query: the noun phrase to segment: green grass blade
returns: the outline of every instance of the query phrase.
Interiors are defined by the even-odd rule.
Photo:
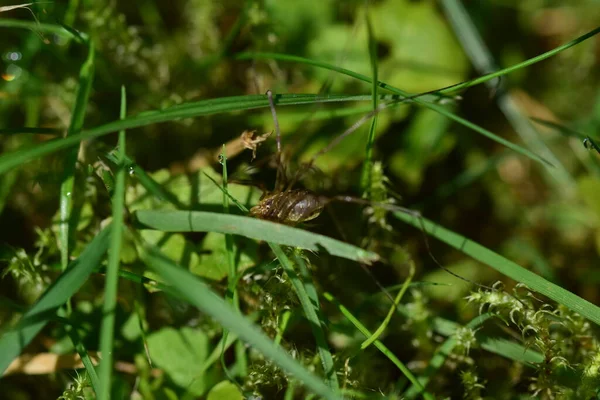
[[[377,340],[386,328],[395,312],[403,296],[410,285],[415,273],[414,261],[410,260],[410,269],[409,275],[402,286],[395,299],[386,317],[382,323],[373,334],[364,341],[361,345],[361,350],[365,349],[369,346],[376,340]]]
[[[228,298],[232,304],[236,304],[236,308],[239,312],[239,304],[237,304],[236,278],[237,272],[235,262],[235,258],[233,240],[232,236],[229,234],[225,234],[225,243],[227,252],[228,272]],[[220,162],[223,167],[222,171],[223,193],[223,209],[225,214],[229,214],[229,198],[227,190],[228,177],[226,152],[225,145],[223,145],[222,153],[220,155]]]
[[[163,110],[145,112],[129,118],[108,123],[104,125],[84,131],[77,135],[60,139],[55,139],[0,156],[0,174],[4,173],[25,163],[51,153],[77,145],[80,141],[101,137],[122,130],[129,129],[186,118],[193,118],[207,115],[269,107],[266,95],[249,95],[220,98],[182,104]],[[276,95],[275,99],[278,106],[287,105],[308,105],[318,103],[361,101],[372,101],[372,95],[330,95],[326,96],[310,94],[288,94],[286,95]],[[392,102],[391,106],[409,102],[413,100],[401,100],[397,95],[383,95],[379,99]]]
[[[22,351],[56,313],[56,310],[80,289],[94,269],[98,268],[108,247],[110,225],[102,230],[89,244],[78,258],[70,263],[69,268],[60,275],[33,306],[26,312],[16,326],[3,334],[0,340],[0,374],[5,371],[12,360],[19,355]]]
[[[575,184],[574,179],[562,164],[541,139],[540,134],[521,111],[511,95],[506,90],[504,85],[498,85],[492,81],[486,81],[487,85],[493,90],[498,92],[496,99],[498,106],[514,129],[528,147],[548,160],[558,168],[550,174],[546,173],[546,178],[557,187],[563,191],[568,188],[573,189]],[[484,74],[498,70],[492,57],[471,19],[461,3],[456,0],[442,0],[441,4],[460,42],[478,72]]]
[[[279,245],[270,243],[271,248],[289,277],[303,309],[305,315],[311,326],[312,331],[315,338],[323,369],[330,388],[335,392],[340,392],[339,384],[332,357],[321,320],[318,314],[318,309],[319,303],[313,286],[310,292],[310,295],[303,281],[307,277],[298,275],[295,270],[294,265]],[[305,275],[308,271],[305,265],[303,269]],[[300,258],[300,256],[295,257],[296,263]],[[309,277],[308,282],[311,282]]]
[[[526,364],[540,364],[544,362],[544,356],[540,353],[509,340],[502,338],[478,337],[478,341],[482,349],[509,359]]]
[[[176,210],[139,210],[134,213],[134,217],[145,227],[166,232],[217,232],[244,236],[252,239],[265,241],[273,243],[315,251],[323,249],[332,255],[360,262],[367,263],[378,260],[378,255],[352,245],[318,234],[264,220],[243,216],[197,211],[192,212]]]
[[[225,244],[227,256],[228,271],[227,278],[227,291],[226,298],[230,304],[234,307],[237,312],[241,314],[237,284],[238,279],[237,272],[237,267],[235,261],[236,255],[234,249],[233,237],[229,234],[225,234]],[[225,214],[229,214],[229,194],[227,190],[228,177],[226,149],[224,144],[222,150],[219,156],[219,161],[222,166],[223,196],[223,209]],[[242,347],[236,347],[236,361],[241,368],[240,375],[245,376],[247,372],[247,364],[246,353]],[[225,362],[226,343],[229,332],[224,327],[223,332],[222,344],[220,358],[222,367],[228,377],[231,381],[235,382],[230,375]]]
[[[522,267],[487,248],[424,218],[422,220],[426,233],[442,241],[477,260],[488,265],[503,274],[516,281],[524,284],[532,290],[537,292],[578,313],[596,324],[600,325],[600,308],[576,295]],[[421,221],[402,213],[393,213],[397,218],[421,230]]]
[[[435,399],[432,395],[426,392],[423,387],[409,369],[379,340],[375,340],[374,344],[393,364],[397,366],[404,376],[414,385],[419,388],[425,399],[430,400]],[[367,338],[372,336],[372,333],[345,307],[333,296],[329,292],[324,294],[325,299],[334,304],[347,319]]]
[[[482,349],[492,352],[509,359],[516,361],[530,364],[543,362],[544,358],[542,354],[535,351],[530,348],[503,338],[492,338],[478,333],[476,336],[479,344]],[[436,317],[433,321],[433,330],[442,335],[450,337],[454,335],[457,329],[461,328],[462,325],[452,321]],[[475,319],[465,326],[474,330],[478,327],[482,325],[483,320]],[[477,318],[485,317],[485,321],[494,314],[483,314]]]
[[[477,85],[500,77],[542,61],[554,56],[600,33],[600,26],[587,33],[571,41],[546,52],[514,65],[497,71],[492,72],[465,82],[459,83],[440,90],[441,93],[451,93]]]
[[[576,130],[554,122],[536,118],[531,118],[532,121],[543,126],[556,130],[559,133],[564,136],[577,138],[582,141],[584,148],[588,150],[593,149],[600,154],[600,147],[595,142],[593,138]],[[600,175],[600,164],[596,155],[591,152],[581,152],[575,151],[576,156],[580,159],[581,163],[592,173],[596,175]]]
[[[275,337],[273,342],[277,345],[279,345],[287,328],[287,327],[293,313],[289,310],[284,310],[280,317],[280,321],[278,327],[277,333]]]
[[[75,172],[78,153],[78,148],[73,148],[68,151],[64,158],[65,162],[60,192],[60,223],[59,230],[61,258],[61,264],[64,270],[67,268],[69,261],[71,239],[75,233],[71,231],[71,214],[73,203]],[[95,60],[95,49],[91,40],[88,44],[88,53],[87,58],[80,69],[78,88],[71,120],[67,133],[67,137],[79,135],[82,129],[90,93],[93,80]]]
[[[149,266],[162,277],[165,282],[172,286],[176,295],[184,299],[206,314],[211,316],[225,328],[235,333],[241,338],[304,384],[310,390],[326,399],[341,399],[337,394],[279,347],[274,344],[262,331],[232,308],[228,303],[217,295],[206,285],[195,276],[164,256],[154,247],[146,246],[141,256]]]
[[[74,38],[73,34],[67,30],[61,25],[55,24],[42,23],[31,21],[20,20],[0,18],[0,28],[19,29],[25,29],[37,32],[47,33],[56,35],[67,38]]]
[[[112,227],[105,281],[104,298],[100,339],[100,349],[102,356],[99,369],[100,380],[101,384],[100,391],[97,395],[100,400],[109,400],[111,392],[111,382],[112,378],[114,333],[116,313],[119,269],[124,224],[126,165],[125,161],[126,141],[125,131],[121,131],[119,135],[118,148],[119,163],[116,170],[115,187],[112,202]],[[121,101],[120,116],[122,120],[126,117],[126,95],[125,86],[121,87]]]
[[[75,327],[70,326],[66,326],[66,331],[70,338],[73,344],[81,359],[87,373],[90,379],[90,382],[95,393],[98,393],[100,389],[100,381],[98,376],[94,365],[88,353],[84,344],[79,336]]]
[[[450,112],[440,105],[435,104],[439,99],[439,95],[426,94],[422,96],[412,97],[412,101],[435,111],[497,142],[502,145],[511,149],[529,158],[547,165],[553,165],[543,158],[522,147],[512,143],[498,136],[493,133],[474,124]],[[291,56],[286,54],[272,53],[246,52],[237,54],[233,57],[240,60],[255,59],[271,59],[306,64],[338,72],[368,83],[372,83],[372,80],[367,76],[339,67],[324,62],[316,61],[297,56]],[[411,95],[382,81],[378,81],[379,87],[390,91],[403,97],[407,97]],[[447,88],[436,91],[427,92],[443,94],[451,91]],[[477,83],[482,83],[487,80],[481,80]],[[495,78],[491,76],[488,80]]]
[[[377,42],[375,38],[371,21],[369,14],[368,6],[365,11],[365,15],[368,37],[368,48],[371,67],[372,79],[371,88],[373,99],[372,101],[373,111],[376,111],[378,107],[378,71],[377,48]],[[363,166],[361,181],[361,188],[364,196],[368,196],[370,199],[370,192],[372,176],[374,146],[375,140],[375,134],[378,116],[376,114],[371,121],[371,123],[367,139],[365,160]]]
[[[583,141],[588,137],[580,132],[563,125],[550,121],[538,118],[533,117],[531,120],[546,127],[551,128],[556,130],[563,135],[577,138]]]

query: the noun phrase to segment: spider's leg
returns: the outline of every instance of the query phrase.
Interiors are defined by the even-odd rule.
[[[283,163],[281,145],[281,133],[274,102],[273,93],[270,89],[266,93],[269,101],[269,105],[271,112],[275,128],[276,134],[276,142],[277,148],[276,157],[277,171],[275,187],[274,192],[283,191],[284,187],[285,187],[286,173]]]
[[[416,218],[418,219],[425,246],[428,254],[431,259],[438,267],[455,277],[468,283],[490,290],[491,288],[463,277],[455,273],[442,265],[433,254],[427,234],[423,216],[419,211],[395,205],[384,203],[371,202],[371,201],[350,196],[335,196],[332,200],[348,202],[359,204],[370,205],[376,207],[380,207],[389,211],[396,212],[401,212]]]

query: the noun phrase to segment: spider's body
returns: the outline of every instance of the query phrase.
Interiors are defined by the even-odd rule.
[[[307,190],[296,189],[298,190],[288,190],[281,192],[270,193],[263,197],[259,203],[250,210],[250,215],[258,218],[291,225],[312,220],[320,215],[326,203],[326,198]]]

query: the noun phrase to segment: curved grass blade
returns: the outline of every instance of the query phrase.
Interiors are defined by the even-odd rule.
[[[556,130],[562,135],[569,137],[575,137],[582,141],[583,146],[588,150],[593,149],[600,155],[600,147],[596,142],[593,138],[576,130],[561,124],[539,118],[531,117],[530,119],[534,122],[543,126]],[[590,156],[586,158],[579,152],[575,152],[575,153],[583,164],[593,173],[600,176],[600,168],[597,157]]]
[[[70,264],[69,268],[60,275],[33,306],[26,312],[16,326],[4,333],[0,339],[0,374],[5,371],[12,360],[18,356],[21,352],[55,314],[57,309],[79,290],[93,270],[100,266],[101,262],[108,247],[110,229],[110,225],[102,230],[88,245],[79,257]]]
[[[378,255],[360,248],[325,236],[280,224],[250,217],[209,212],[173,210],[139,210],[134,213],[135,219],[144,227],[167,232],[215,232],[239,235],[258,240],[315,251],[325,250],[332,255],[368,264],[379,259]]]
[[[576,130],[560,124],[556,123],[552,121],[541,119],[542,118],[530,117],[531,120],[542,125],[556,130],[563,135],[577,138],[583,141],[584,140],[590,136],[588,136],[583,134]]]
[[[382,323],[371,336],[366,339],[361,345],[361,350],[365,349],[378,339],[385,329],[389,323],[397,308],[403,296],[410,285],[415,273],[414,263],[411,259],[410,264],[409,275],[402,286],[395,299],[386,317]]]
[[[184,299],[206,314],[211,316],[225,328],[235,333],[241,338],[300,381],[309,389],[323,398],[337,400],[341,398],[316,377],[279,347],[274,344],[263,332],[237,312],[224,300],[215,293],[205,284],[191,273],[164,256],[155,248],[151,246],[145,246],[141,255],[142,259],[172,287],[172,294]]]
[[[124,223],[125,199],[126,162],[125,158],[126,142],[125,131],[119,132],[118,149],[119,163],[117,167],[114,192],[112,200],[112,226],[109,251],[106,272],[100,341],[100,349],[102,356],[99,368],[99,372],[101,385],[100,390],[97,394],[100,400],[106,400],[110,399],[112,377],[114,333],[116,313],[118,284],[119,277],[118,273],[119,269]],[[126,117],[126,95],[125,86],[121,87],[121,102],[120,115],[121,119]]]
[[[521,146],[515,144],[450,112],[440,105],[435,104],[444,93],[447,88],[428,92],[424,95],[414,96],[406,92],[392,86],[382,81],[378,81],[378,86],[382,88],[390,91],[403,97],[409,97],[416,103],[431,109],[485,136],[494,141],[531,159],[546,165],[553,166],[550,162]],[[297,56],[293,56],[285,54],[272,53],[245,52],[236,54],[234,58],[239,60],[256,59],[271,59],[306,64],[338,72],[352,77],[371,84],[372,80],[367,76],[339,67],[324,62],[316,61]]]
[[[600,33],[600,26],[587,33],[571,41],[539,55],[514,65],[473,79],[468,81],[458,83],[444,88],[431,91],[426,95],[419,98],[424,101],[439,101],[439,95],[452,94],[459,90],[465,89],[495,79],[552,57]],[[278,59],[284,61],[294,62],[306,64],[324,68],[344,74],[366,82],[371,83],[370,79],[364,75],[339,67],[324,62],[307,59],[297,56],[277,53],[259,52],[241,52],[234,55],[233,58],[241,60],[256,59]],[[392,91],[399,90],[384,82],[378,81],[379,87]]]
[[[571,41],[546,52],[514,65],[497,71],[495,71],[468,81],[455,84],[440,90],[439,92],[446,94],[451,93],[477,85],[500,77],[547,59],[556,55],[600,33],[600,26],[587,33]]]
[[[230,234],[225,234],[225,243],[227,258],[228,269],[227,278],[227,291],[226,298],[229,303],[234,307],[237,312],[241,314],[239,299],[239,295],[237,288],[238,274],[233,239]],[[219,161],[222,166],[223,197],[223,209],[225,214],[229,214],[229,198],[227,190],[228,176],[226,150],[225,144],[223,145],[221,154],[219,156]],[[237,342],[235,347],[236,353],[236,361],[240,370],[239,373],[243,378],[247,373],[247,359],[245,350],[243,346],[239,346],[240,342]],[[225,362],[225,355],[227,338],[229,334],[228,330],[224,328],[221,342],[222,344],[220,358],[221,364],[226,376],[233,382],[236,382],[231,376]]]
[[[60,190],[60,222],[59,229],[61,260],[62,268],[66,269],[69,261],[71,242],[73,235],[71,228],[73,224],[72,218],[73,196],[75,176],[75,169],[78,153],[78,148],[71,148],[65,156],[64,168]],[[67,133],[67,137],[76,136],[81,133],[93,80],[95,60],[95,51],[93,42],[88,41],[88,54],[86,60],[80,68],[78,87],[73,112]]]
[[[427,393],[421,384],[407,367],[379,340],[375,340],[374,345],[393,363],[394,363],[406,378],[418,388],[420,393],[423,393],[423,397],[428,400],[433,400],[434,398],[431,394]],[[367,338],[372,336],[372,333],[345,307],[332,295],[327,292],[324,295],[325,299],[334,304],[347,319]]]
[[[540,353],[535,351],[528,347],[525,347],[518,343],[502,338],[494,338],[482,336],[478,341],[482,349],[509,359],[520,362],[527,365],[540,364],[544,362],[544,356]]]
[[[545,360],[542,354],[535,351],[529,346],[526,347],[520,344],[507,339],[496,337],[490,337],[477,333],[477,341],[482,349],[486,350],[512,360],[529,364],[541,363]],[[459,328],[464,326],[453,321],[440,318],[434,318],[433,323],[433,330],[444,336],[450,337],[454,335]],[[465,326],[474,330],[483,324],[484,321],[493,316],[493,313],[487,313],[475,318]],[[484,317],[484,320],[477,319]]]
[[[563,191],[568,188],[572,190],[575,184],[574,179],[557,157],[551,151],[541,138],[539,133],[524,114],[498,77],[498,84],[491,80],[485,82],[491,90],[498,93],[495,98],[499,108],[504,114],[510,124],[526,145],[538,154],[542,155],[558,168],[550,174],[546,173],[547,180],[556,187]],[[461,3],[456,0],[442,0],[441,4],[463,48],[477,71],[482,74],[493,72],[498,70],[491,54],[479,34],[476,27]]]
[[[299,255],[294,257],[299,269],[303,272],[299,276],[295,270],[294,265],[279,245],[270,243],[271,248],[289,277],[303,309],[304,313],[310,324],[317,346],[324,372],[330,388],[335,392],[340,392],[339,384],[334,366],[333,359],[327,341],[322,321],[319,317],[319,303],[316,291],[308,275],[308,269]],[[306,280],[306,286],[303,281]]]
[[[368,45],[369,55],[371,67],[372,79],[371,89],[373,98],[372,102],[373,110],[375,112],[378,108],[378,74],[377,46],[376,38],[375,38],[368,8],[365,11],[365,18],[367,27]],[[373,157],[375,138],[375,134],[378,116],[375,114],[371,122],[367,139],[365,160],[363,164],[363,169],[361,179],[361,188],[364,196],[371,196],[370,190],[372,182]]]
[[[578,313],[596,324],[600,326],[600,308],[565,289],[549,281],[522,267],[485,247],[424,218],[419,221],[403,213],[394,213],[395,217],[419,229],[423,227],[426,233],[442,241],[481,262],[488,265],[504,275],[516,281],[524,284],[529,288],[565,306],[571,310]]]
[[[247,96],[237,96],[206,100],[182,104],[163,110],[145,112],[125,119],[112,122],[98,127],[83,131],[77,135],[60,139],[55,139],[0,156],[0,175],[25,163],[48,154],[77,145],[81,141],[96,138],[122,130],[129,129],[186,118],[192,118],[207,115],[269,107],[266,95],[249,95]],[[277,105],[307,105],[317,103],[360,101],[372,101],[372,95],[330,95],[326,96],[310,94],[275,95]],[[398,95],[381,95],[380,100],[390,102],[389,106],[403,104],[411,100],[402,100]]]
[[[98,393],[100,389],[100,381],[98,376],[92,359],[89,355],[84,344],[75,328],[71,326],[67,326],[66,329],[67,333],[71,340],[76,350],[79,355],[87,373],[88,373],[92,387],[95,393]]]
[[[63,37],[68,38],[74,38],[73,34],[67,30],[63,26],[56,24],[52,24],[36,22],[21,20],[0,18],[0,28],[11,28],[26,29],[34,31],[53,34]]]

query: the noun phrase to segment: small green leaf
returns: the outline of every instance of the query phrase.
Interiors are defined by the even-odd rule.
[[[244,398],[238,387],[230,381],[222,381],[215,385],[210,391],[207,396],[207,400],[243,400]]]
[[[151,334],[147,338],[149,350],[153,362],[160,368],[179,386],[186,389],[195,395],[201,395],[205,390],[205,386],[202,369],[203,364],[208,354],[208,347],[209,341],[205,333],[199,330],[187,327],[177,330],[173,328],[167,327]]]

